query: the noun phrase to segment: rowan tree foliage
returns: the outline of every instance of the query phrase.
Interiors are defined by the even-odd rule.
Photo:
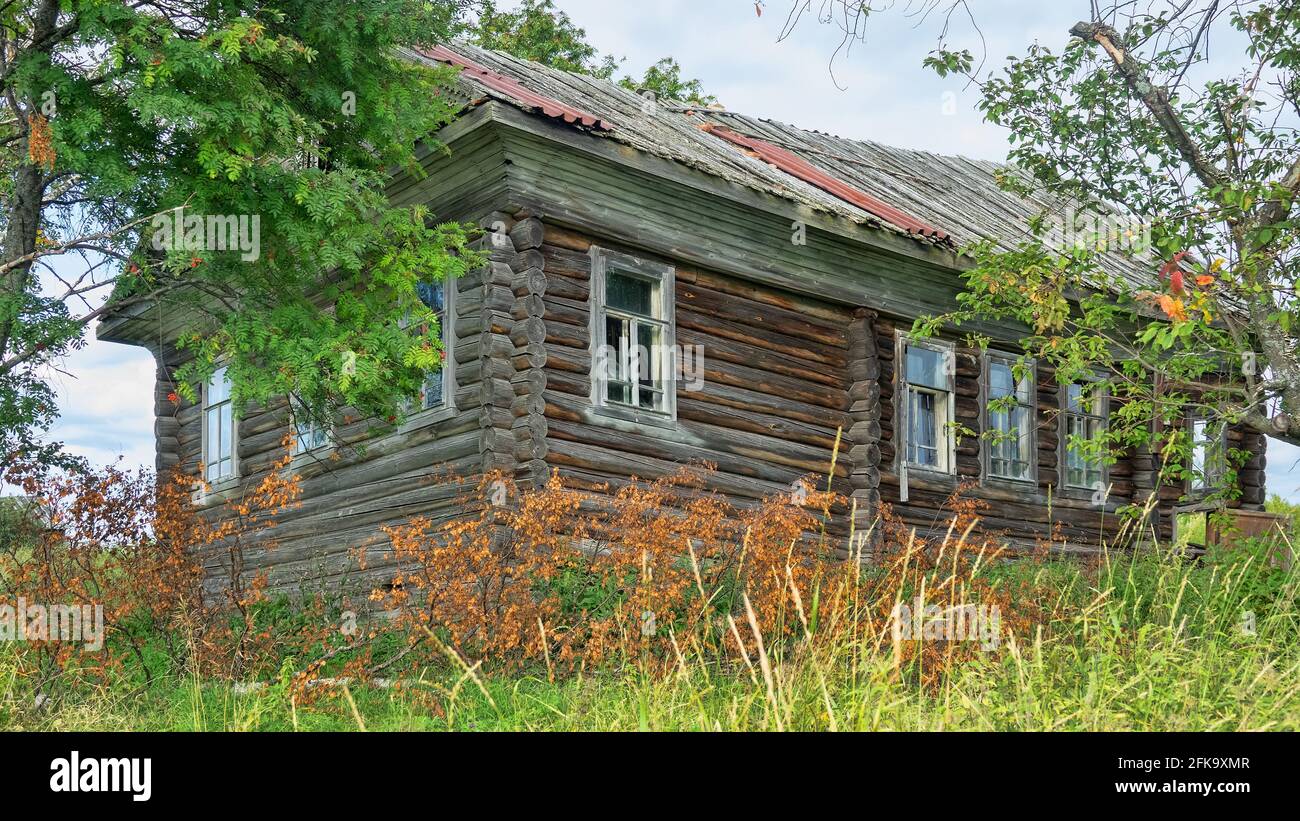
[[[342,404],[386,416],[439,360],[437,325],[417,297],[416,284],[454,276],[466,267],[463,230],[418,207],[393,207],[383,193],[394,168],[419,173],[415,146],[456,113],[446,88],[453,75],[402,59],[398,48],[428,46],[452,36],[464,10],[461,0],[314,0],[310,2],[35,0],[0,4],[0,376],[0,453],[53,458],[58,446],[42,440],[57,412],[48,378],[103,313],[159,304],[164,313],[192,316],[196,333],[180,341],[197,355],[178,389],[189,393],[221,357],[228,360],[237,403],[294,393],[321,416]],[[221,251],[212,237],[188,226],[168,243],[151,219],[181,207],[185,218],[236,217],[251,244]]]
[[[1190,444],[1179,421],[1193,415],[1240,425],[1288,442],[1300,444],[1300,313],[1296,193],[1300,186],[1300,7],[1271,0],[1079,3],[1081,21],[1062,31],[1058,48],[1036,43],[994,68],[979,47],[954,46],[960,24],[979,20],[980,5],[947,0],[910,4],[907,10],[941,20],[943,32],[925,64],[936,72],[975,84],[986,120],[1009,129],[1011,171],[1001,180],[1008,189],[1048,191],[1056,205],[1027,226],[1030,238],[1011,247],[989,241],[973,244],[961,309],[918,326],[924,332],[983,319],[1014,319],[1029,330],[1022,342],[1027,353],[1058,366],[1063,381],[1099,371],[1113,394],[1125,400],[1106,443],[1112,451],[1146,443],[1188,462]],[[1089,231],[1064,216],[1067,208],[1150,231],[1151,253],[1133,253],[1133,262],[1148,274],[1144,285],[1103,270],[1099,252],[1116,246],[1114,233]],[[840,0],[821,22],[839,24],[847,39],[869,36],[874,3]]]

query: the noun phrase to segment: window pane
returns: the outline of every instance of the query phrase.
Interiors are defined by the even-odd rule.
[[[1011,366],[1002,362],[991,361],[989,365],[989,391],[990,399],[998,399],[1007,397],[1012,395],[1014,391],[1014,380]]]
[[[945,367],[946,353],[909,345],[906,352],[906,376],[908,384],[919,385],[945,391],[949,389],[949,381]]]
[[[1067,396],[1066,409],[1070,412],[1100,416],[1104,415],[1104,404],[1105,394],[1104,390],[1096,385],[1085,385],[1076,383],[1067,386]]]
[[[939,466],[938,425],[935,394],[912,390],[909,411],[908,461],[920,465],[934,467]]]
[[[220,407],[220,446],[217,456],[221,459],[229,459],[232,454],[233,427],[232,404],[226,403]]]
[[[628,382],[632,381],[631,366],[632,349],[631,334],[631,321],[613,316],[606,316],[606,342],[604,354],[605,360],[605,375],[607,379]]]
[[[639,383],[661,388],[663,370],[662,365],[663,350],[662,339],[662,329],[656,325],[638,322],[636,328],[638,347],[637,351]]]
[[[1197,489],[1213,488],[1219,484],[1224,467],[1224,456],[1221,436],[1222,428],[1205,420],[1195,420],[1192,424],[1193,450],[1192,455],[1192,486]]]
[[[207,405],[211,406],[226,401],[231,397],[227,377],[227,368],[223,365],[214,372],[208,383],[204,398]]]
[[[606,300],[609,307],[650,317],[654,317],[654,291],[657,285],[648,280],[629,276],[610,270],[606,278]]]
[[[607,384],[606,397],[607,401],[623,404],[631,404],[631,387],[629,383],[610,380]]]
[[[1082,446],[1082,441],[1099,441],[1103,432],[1102,420],[1072,414],[1066,420],[1067,445],[1066,462],[1066,484],[1075,487],[1093,489],[1100,487],[1104,483],[1103,464],[1101,458],[1089,459]],[[1081,442],[1076,446],[1073,441],[1077,437]]]
[[[442,371],[435,371],[426,375],[423,389],[424,395],[423,408],[429,409],[441,406],[444,401],[444,391],[445,379]]]
[[[427,307],[437,313],[441,313],[444,309],[444,288],[442,283],[424,283],[422,282],[417,284],[417,293],[422,303]]]
[[[219,458],[220,428],[220,408],[214,408],[205,411],[204,425],[205,429],[205,457],[207,465],[211,468]]]
[[[648,409],[661,412],[665,410],[664,403],[664,394],[662,391],[643,386],[638,390],[638,402],[639,406]]]
[[[1067,391],[1067,410],[1074,412],[1083,412],[1082,397],[1083,390],[1082,385],[1076,384],[1069,384]]]

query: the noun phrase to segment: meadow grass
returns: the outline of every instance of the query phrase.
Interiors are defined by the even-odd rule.
[[[899,667],[890,641],[787,642],[749,661],[707,653],[683,638],[666,672],[636,659],[622,658],[600,669],[552,679],[545,667],[492,673],[462,664],[404,670],[398,688],[331,686],[303,705],[284,682],[247,691],[182,674],[157,680],[150,686],[73,687],[38,708],[18,672],[15,646],[0,646],[0,727],[16,730],[308,731],[313,730],[597,731],[1130,730],[1300,730],[1300,619],[1297,571],[1271,569],[1249,550],[1211,556],[1193,564],[1171,550],[1111,554],[1092,564],[1068,560],[999,565],[987,571],[1010,580],[1031,573],[1058,597],[1047,605],[1053,620],[1028,638],[1004,640],[994,652],[979,653],[927,684],[912,666]]]

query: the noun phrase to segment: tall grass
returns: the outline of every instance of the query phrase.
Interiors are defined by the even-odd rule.
[[[466,663],[407,670],[396,687],[339,687],[305,707],[283,679],[248,693],[180,674],[143,690],[103,686],[39,709],[16,673],[13,646],[0,645],[0,725],[13,729],[363,730],[1300,730],[1300,634],[1297,573],[1268,567],[1250,545],[1194,563],[1163,551],[1114,552],[1091,564],[1065,560],[988,566],[989,583],[1011,588],[1029,574],[1036,589],[1051,590],[1050,619],[1026,639],[1008,635],[997,651],[974,654],[928,685],[901,667],[890,638],[771,642],[749,656],[728,658],[701,648],[688,636],[672,636],[673,656],[667,673],[635,656],[554,681],[544,664],[494,676]],[[815,616],[824,623],[835,616],[824,610]],[[737,631],[755,632],[741,617]],[[812,612],[812,601],[796,605]]]

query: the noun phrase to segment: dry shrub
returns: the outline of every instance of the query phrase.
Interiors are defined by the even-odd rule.
[[[831,512],[844,502],[828,493],[774,496],[755,506],[739,506],[705,489],[711,467],[689,468],[655,482],[633,482],[606,496],[567,488],[554,476],[544,488],[518,492],[501,476],[486,477],[469,507],[472,516],[436,526],[425,518],[388,530],[401,572],[371,598],[395,614],[394,628],[408,636],[410,649],[427,640],[460,659],[513,667],[527,662],[544,663],[552,673],[632,661],[664,671],[690,657],[754,661],[764,654],[810,647],[869,646],[894,653],[900,667],[916,667],[927,682],[980,651],[979,643],[892,641],[891,619],[899,601],[994,606],[1002,612],[1002,629],[1026,636],[1040,616],[1023,592],[985,580],[980,571],[1003,558],[1003,550],[991,533],[973,542],[967,532],[978,518],[979,504],[954,495],[952,533],[945,540],[918,539],[886,510],[872,567],[835,558],[844,537],[827,536]]]
[[[992,573],[1010,560],[1039,567],[1046,558],[1052,540],[1040,540],[1032,551],[1011,553],[1004,534],[979,528],[981,515],[990,505],[969,495],[973,487],[966,482],[958,487],[945,503],[946,529],[939,535],[920,536],[885,506],[881,523],[883,539],[874,559],[874,571],[868,575],[860,595],[865,604],[865,639],[890,648],[897,668],[911,670],[922,684],[935,685],[955,666],[976,660],[1010,640],[1025,641],[1049,621],[1045,603],[1051,599],[1043,581],[1024,567],[1013,577]],[[938,609],[939,615],[924,622],[955,626],[955,620],[962,617],[963,609],[980,608],[982,616],[997,611],[995,647],[978,637],[973,640],[931,640],[913,631],[910,636],[898,625],[900,605],[906,605],[912,613],[923,612],[928,605]]]
[[[160,675],[177,674],[186,669],[201,676],[230,680],[275,675],[284,657],[321,656],[349,643],[325,616],[324,603],[318,599],[283,608],[266,596],[266,574],[247,572],[245,558],[247,548],[274,549],[271,529],[280,513],[298,504],[299,478],[286,474],[287,458],[247,492],[219,508],[196,511],[192,497],[198,481],[180,474],[160,483],[149,472],[128,473],[112,465],[101,470],[58,474],[18,462],[5,470],[3,480],[22,489],[26,498],[8,506],[0,523],[0,604],[18,610],[18,604],[103,608],[104,646],[36,633],[16,645],[20,673],[32,691],[48,696],[76,684],[100,685],[125,680],[147,685]]]
[[[397,626],[415,638],[430,634],[465,658],[486,659],[510,666],[536,660],[563,670],[605,662],[640,658],[671,659],[673,640],[707,642],[716,647],[727,640],[726,615],[737,612],[743,594],[749,595],[760,630],[774,637],[792,634],[798,623],[787,592],[790,581],[806,590],[824,563],[825,541],[817,536],[830,495],[810,493],[802,506],[777,498],[755,507],[739,507],[704,489],[709,468],[688,468],[653,482],[633,482],[605,497],[566,488],[555,476],[541,489],[518,492],[504,476],[487,476],[480,486],[469,517],[435,526],[425,518],[388,530],[401,572],[372,598],[395,613]]]
[[[486,476],[458,518],[437,524],[421,518],[387,530],[400,572],[371,598],[393,618],[375,620],[364,634],[344,635],[323,598],[286,605],[267,596],[265,573],[248,572],[247,550],[275,550],[273,526],[279,514],[297,505],[301,488],[284,461],[225,509],[194,510],[191,479],[177,476],[158,487],[147,473],[128,475],[117,469],[54,478],[12,467],[4,477],[29,493],[31,508],[0,522],[0,603],[103,604],[107,640],[104,650],[92,653],[76,642],[32,641],[19,646],[20,672],[36,692],[48,692],[67,679],[93,683],[189,671],[208,679],[265,680],[290,671],[290,691],[301,701],[311,700],[316,677],[366,679],[382,673],[398,678],[434,657],[469,667],[478,660],[504,669],[543,663],[553,676],[587,667],[629,664],[660,672],[694,661],[760,667],[770,654],[811,653],[834,659],[842,649],[892,653],[900,672],[932,685],[954,666],[979,657],[980,643],[894,639],[895,608],[899,603],[997,606],[1003,634],[1026,638],[1044,621],[1040,592],[1028,581],[991,580],[986,572],[1006,556],[996,534],[972,535],[982,504],[954,494],[947,536],[920,539],[885,509],[869,565],[835,558],[854,549],[852,535],[837,531],[831,511],[844,510],[844,499],[810,490],[741,505],[708,490],[711,466],[690,467],[654,482],[633,482],[606,493],[570,489],[554,478],[542,489],[519,491],[504,476]]]
[[[27,497],[11,507],[0,541],[0,603],[18,611],[20,606],[90,608],[102,607],[105,645],[102,649],[88,648],[90,636],[76,642],[45,634],[37,623],[15,625],[29,636],[17,645],[24,675],[31,679],[37,692],[45,692],[69,669],[95,681],[121,672],[125,661],[132,659],[147,681],[155,666],[146,655],[155,636],[171,636],[169,629],[176,614],[194,605],[200,571],[196,565],[153,534],[164,504],[152,476],[142,471],[130,474],[113,466],[94,472],[50,476],[20,463],[6,470],[4,480],[23,489]],[[83,631],[90,632],[91,624],[82,624]]]

